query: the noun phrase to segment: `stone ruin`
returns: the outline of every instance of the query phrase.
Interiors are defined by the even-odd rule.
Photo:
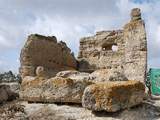
[[[140,9],[133,9],[131,13],[131,21],[124,26],[122,30],[102,31],[96,33],[96,35],[88,37],[85,37],[80,40],[80,49],[78,57],[79,61],[79,71],[93,72],[94,71],[98,69],[106,69],[109,71],[117,71],[124,75],[130,80],[139,80],[143,83],[145,81],[145,77],[147,61],[147,45],[145,27],[144,22],[141,18],[141,16]]]
[[[57,42],[57,40],[55,36],[50,37],[46,37],[41,35],[35,34],[28,36],[28,39],[23,48],[21,51],[20,60],[21,65],[20,70],[21,77],[23,78],[26,76],[35,76],[37,75],[49,77],[55,76],[55,72],[56,73],[59,71],[65,70],[76,69],[77,65],[76,59],[75,58],[71,52],[70,48],[67,47],[65,42],[59,41],[61,42]]]
[[[22,81],[20,93],[20,98],[27,101],[32,102],[61,102],[82,103],[83,107],[95,111],[99,111],[104,110],[109,112],[113,112],[140,104],[143,101],[145,88],[144,83],[146,71],[147,63],[147,49],[146,34],[145,29],[144,22],[141,18],[141,14],[140,9],[136,8],[131,11],[131,21],[124,26],[122,30],[104,31],[97,32],[94,36],[82,38],[80,41],[80,49],[77,61],[71,52],[64,42],[57,42],[56,37],[47,37],[35,34],[36,35],[30,35],[21,52],[20,59],[21,65],[20,69],[20,73],[23,79]]]

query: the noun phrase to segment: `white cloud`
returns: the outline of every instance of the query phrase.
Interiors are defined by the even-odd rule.
[[[2,36],[0,36],[0,42],[1,46],[6,47],[10,47],[11,46],[10,42],[6,41],[4,37]]]
[[[73,23],[67,19],[64,20],[63,18],[59,17],[53,17],[55,18],[44,16],[43,18],[39,18],[34,22],[32,26],[29,26],[28,31],[29,34],[37,33],[50,36],[56,36],[59,41],[61,40],[65,41],[70,48],[72,48],[72,51],[76,52],[76,54],[77,54],[79,47],[79,39],[82,37],[90,35],[94,33],[94,26]]]
[[[3,61],[0,61],[0,65],[4,64],[3,63]]]
[[[0,73],[3,72],[10,70],[9,69],[9,67],[5,60],[1,59],[0,60]]]
[[[148,62],[151,67],[160,66],[159,60],[160,60],[159,52],[160,50],[159,43],[160,45],[160,18],[159,14],[160,8],[160,1],[154,0],[144,0],[139,2],[135,2],[136,0],[87,0],[83,1],[79,0],[34,0],[1,0],[0,3],[0,55],[5,56],[5,60],[7,65],[0,65],[1,69],[4,67],[8,69],[11,68],[17,71],[19,65],[16,61],[19,57],[20,50],[22,47],[28,35],[32,33],[37,33],[45,35],[55,35],[59,41],[60,40],[66,41],[67,45],[77,54],[79,47],[79,38],[93,34],[97,31],[101,30],[118,29],[122,28],[125,23],[130,20],[130,11],[133,7],[137,7],[141,8],[142,15],[146,23],[146,27],[148,43],[149,55],[148,53],[149,62]]]
[[[156,44],[159,45],[160,45],[160,23],[157,27],[156,38]]]

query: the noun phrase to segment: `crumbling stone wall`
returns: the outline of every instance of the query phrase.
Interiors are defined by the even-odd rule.
[[[115,31],[105,31],[97,32],[96,35],[90,37],[82,38],[80,41],[80,50],[79,55],[78,57],[80,61],[79,64],[79,70],[82,71],[86,71],[91,72],[97,69],[107,68],[108,69],[114,69],[112,68],[118,69],[122,69],[124,60],[124,53],[125,47],[123,36],[123,31],[121,30],[117,30]],[[112,48],[114,46],[118,46],[118,51],[113,51]]]
[[[20,60],[21,65],[20,69],[20,73],[22,77],[22,78],[26,76],[32,76],[41,75],[44,77],[51,77],[55,75],[58,71],[65,70],[76,69],[77,65],[77,64],[76,60],[71,52],[71,50],[67,47],[65,42],[60,41],[58,43],[56,37],[46,37],[41,35],[33,34],[29,36],[24,46],[21,51]]]
[[[144,22],[141,18],[141,14],[140,9],[136,8],[132,10],[131,15],[131,21],[124,26],[122,30],[104,31],[97,32],[96,35],[89,37],[82,38],[80,41],[80,49],[78,57],[79,61],[79,70],[82,71],[92,72],[98,69],[106,68],[106,69],[114,71],[118,71],[126,76],[128,79],[133,80],[137,80],[144,81],[145,79],[146,68],[147,62],[147,45],[145,27]],[[117,46],[118,50],[114,50],[113,47]]]

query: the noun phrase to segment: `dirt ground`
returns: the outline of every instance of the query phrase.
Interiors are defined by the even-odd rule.
[[[27,103],[29,102],[15,100],[15,101],[5,103],[0,106],[0,120],[160,120],[160,100],[152,100],[144,101],[142,104],[132,108],[119,111],[115,113],[108,113],[104,111],[98,112],[93,112],[84,108],[79,104],[55,104],[51,104],[45,103],[47,104],[37,103]]]

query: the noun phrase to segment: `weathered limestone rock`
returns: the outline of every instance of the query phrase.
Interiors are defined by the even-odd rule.
[[[9,87],[9,90],[15,94],[17,94],[17,96],[18,96],[20,88],[20,83],[16,82],[11,82],[9,83],[1,83],[1,85],[5,85]]]
[[[124,74],[117,71],[113,71],[110,76],[109,79],[109,81],[127,81],[128,80],[126,76]]]
[[[7,101],[9,97],[8,94],[8,89],[10,88],[6,88],[8,87],[4,85],[2,86],[1,84],[0,89],[0,97],[1,95],[0,99],[0,103]]]
[[[90,76],[90,74],[89,73],[81,72],[73,70],[69,70],[67,71],[62,71],[56,74],[57,77],[69,78],[75,80],[88,81],[95,82],[94,79],[94,77]]]
[[[124,26],[124,30],[125,48],[125,53],[126,53],[124,57],[125,58],[124,73],[127,78],[133,80],[141,80],[139,81],[144,82],[146,78],[147,62],[147,47],[146,34],[145,30],[144,21],[140,19],[132,21]],[[133,10],[134,12],[134,9]]]
[[[125,76],[124,74],[114,70],[106,69],[100,69],[95,71],[89,75],[91,79],[95,82],[99,82],[114,81],[127,81],[128,80]]]
[[[57,73],[56,76],[57,77],[69,78],[75,80],[89,81],[94,83],[99,82],[114,81],[125,81],[129,80],[124,76],[125,75],[121,73],[116,71],[112,71],[107,69],[100,69],[93,72],[94,73],[89,73],[81,72],[73,70],[62,71]]]
[[[103,69],[107,69],[111,71],[116,71],[123,75],[128,79],[135,80],[139,80],[144,83],[145,78],[147,62],[147,46],[146,33],[145,29],[144,22],[141,18],[141,14],[140,9],[136,8],[131,11],[131,21],[125,25],[124,26],[122,30],[102,31],[96,33],[96,35],[89,37],[82,38],[80,41],[80,49],[78,57],[79,65],[78,63],[79,69],[78,67],[79,71],[86,72],[92,72],[96,70]]]
[[[122,81],[118,82],[118,81],[116,82],[108,82],[104,83],[104,82],[91,85],[86,88],[83,95],[82,102],[83,107],[84,107],[93,111],[100,111],[104,110],[108,112],[113,112],[117,111],[121,109],[127,108],[140,104],[143,100],[145,88],[144,84],[138,81]]]
[[[124,45],[123,32],[122,30],[113,31],[115,30],[111,31],[105,31],[97,32],[96,35],[90,37],[82,38],[80,41],[80,50],[78,58],[79,58],[79,70],[82,71],[88,72],[92,72],[98,69],[116,69],[121,70],[123,66],[121,66],[123,62]],[[113,51],[112,48],[114,46],[118,46],[118,51]]]
[[[133,10],[132,8],[131,15],[131,19],[132,21],[137,20],[141,20],[141,12],[139,8],[134,8]]]
[[[16,99],[18,97],[19,97],[18,91],[19,93],[19,87],[18,83],[12,83],[14,84],[10,83],[6,84],[8,83],[1,83],[0,86],[0,103],[7,102],[5,101]]]
[[[56,77],[48,79],[44,79],[43,77],[25,77],[22,82],[20,94],[20,98],[27,101],[34,102],[60,102],[77,103],[81,103],[81,101],[84,90],[88,85],[93,84],[90,82],[77,80],[73,80],[69,78]]]
[[[100,82],[109,81],[109,77],[111,73],[111,71],[107,69],[101,69],[97,70],[91,73],[89,76],[94,79],[95,82]]]
[[[46,76],[50,77],[55,76],[55,75],[58,71],[65,70],[76,69],[77,65],[77,64],[76,60],[72,54],[70,49],[66,46],[66,43],[62,42],[57,42],[57,41],[56,37],[47,37],[35,34],[33,34],[29,36],[22,50],[21,49],[20,62],[21,62],[20,73],[23,79],[26,76],[36,76],[36,71],[42,75],[42,76]],[[41,68],[39,67],[40,65],[41,67]],[[37,68],[38,67],[40,68]]]

